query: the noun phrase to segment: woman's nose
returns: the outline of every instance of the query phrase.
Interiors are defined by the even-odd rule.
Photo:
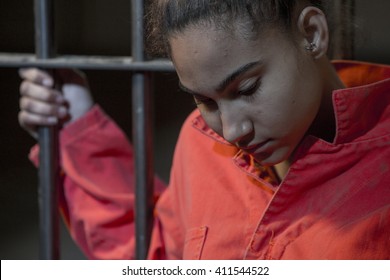
[[[243,111],[233,114],[230,112],[225,113],[221,113],[222,131],[224,139],[229,142],[234,144],[241,143],[245,143],[253,132],[253,126],[251,121],[247,118],[243,117]]]

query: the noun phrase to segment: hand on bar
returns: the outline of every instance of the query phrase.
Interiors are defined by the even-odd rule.
[[[18,117],[20,125],[36,139],[38,138],[38,127],[43,126],[54,125],[59,123],[66,125],[74,121],[84,115],[93,105],[93,99],[91,95],[85,75],[81,72],[76,70],[63,69],[54,71],[55,78],[47,72],[35,68],[19,69],[19,75],[23,80],[20,86],[20,111]]]

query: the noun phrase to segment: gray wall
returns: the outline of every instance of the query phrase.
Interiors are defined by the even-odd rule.
[[[0,69],[0,91],[2,98],[0,105],[0,126],[1,130],[0,145],[0,222],[1,226],[0,237],[0,259],[36,259],[38,255],[38,228],[36,184],[37,186],[36,171],[26,157],[29,149],[35,142],[17,125],[18,101],[18,87],[20,82],[15,69]],[[129,37],[130,27],[130,0],[105,1],[101,0],[91,1],[56,0],[56,18],[58,49],[62,54],[130,55],[130,41]],[[168,179],[172,152],[181,123],[193,107],[191,98],[176,89],[177,80],[174,74],[163,73],[156,76],[155,95],[155,131],[156,171],[164,180]],[[390,64],[390,20],[388,14],[390,10],[390,1],[369,1],[357,0],[357,28],[356,59]],[[126,72],[86,71],[96,100],[119,124],[130,135],[131,129],[130,74]],[[0,52],[33,52],[34,48],[32,4],[32,0],[22,0],[14,1],[0,0]],[[84,258],[69,238],[65,230],[62,230],[62,259]]]
[[[390,7],[390,1],[380,0],[368,1],[356,0],[356,21],[357,25],[356,36],[356,59],[390,64],[390,19],[389,15]]]

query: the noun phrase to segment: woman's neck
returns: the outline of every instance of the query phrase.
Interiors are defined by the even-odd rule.
[[[290,167],[290,162],[291,161],[287,160],[275,165],[274,167],[274,171],[275,171],[278,178],[279,179],[279,183],[284,180],[285,176],[286,176],[288,171]]]
[[[338,76],[336,71],[332,65],[326,57],[324,60],[320,62],[320,65],[324,79],[323,95],[320,107],[318,113],[309,130],[308,134],[315,136],[324,140],[331,143],[334,139],[336,132],[336,124],[333,103],[332,95],[334,90],[340,89],[345,87],[343,83]]]
[[[307,133],[308,134],[315,136],[329,142],[333,142],[335,136],[336,130],[336,125],[333,105],[332,94],[334,90],[340,89],[345,87],[334,68],[327,58],[324,58],[320,63],[320,65],[324,79],[324,87],[322,101],[317,115]],[[285,178],[292,162],[293,154],[290,159],[284,161],[274,166],[274,169],[281,182]]]

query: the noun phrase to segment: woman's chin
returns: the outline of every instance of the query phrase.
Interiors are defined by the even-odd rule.
[[[268,153],[264,152],[265,153],[254,154],[253,156],[256,161],[257,162],[263,166],[273,166],[285,161],[289,159],[290,153],[287,148],[280,148]]]

